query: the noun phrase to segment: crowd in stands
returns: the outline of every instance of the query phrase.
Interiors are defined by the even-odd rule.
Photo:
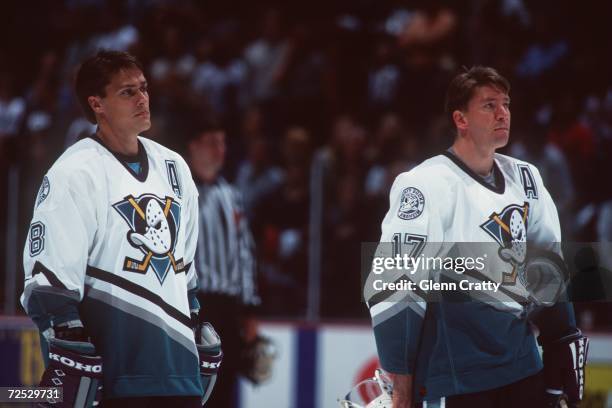
[[[263,315],[278,317],[303,317],[306,313],[312,244],[318,245],[320,271],[319,316],[323,318],[358,318],[367,312],[360,298],[360,243],[379,240],[381,221],[388,207],[388,193],[395,176],[449,147],[454,134],[444,110],[444,93],[449,80],[465,66],[491,65],[511,81],[512,115],[511,143],[503,152],[536,164],[559,209],[565,241],[612,241],[612,183],[609,179],[612,150],[612,62],[606,41],[612,36],[604,5],[547,0],[417,1],[383,0],[287,2],[242,2],[67,0],[59,2],[12,2],[4,4],[0,24],[0,206],[0,249],[4,260],[8,241],[16,238],[21,251],[34,200],[44,172],[66,147],[96,130],[82,115],[71,87],[77,63],[100,48],[130,51],[144,62],[150,91],[153,128],[145,135],[184,153],[185,111],[217,116],[227,129],[228,156],[224,174],[242,193],[257,246]],[[18,200],[18,237],[6,236],[10,199]],[[610,319],[592,313],[590,319],[594,326],[610,325]],[[11,190],[11,170],[19,172],[17,191]],[[612,261],[602,258],[585,261],[593,268]]]

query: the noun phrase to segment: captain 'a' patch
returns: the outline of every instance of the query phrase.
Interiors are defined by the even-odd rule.
[[[538,199],[538,194],[536,182],[531,170],[528,165],[520,164],[516,164],[520,175],[521,181],[525,194],[528,199]]]

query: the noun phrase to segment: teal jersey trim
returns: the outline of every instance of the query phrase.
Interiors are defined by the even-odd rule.
[[[141,170],[141,166],[140,162],[126,162],[126,165],[130,167],[134,172],[135,174],[139,175]]]
[[[415,369],[414,396],[417,401],[432,400],[459,394],[467,394],[497,388],[538,373],[543,367],[534,336],[526,319],[522,319],[477,301],[447,302],[429,302],[426,315]]]
[[[85,297],[81,307],[81,316],[84,324],[88,331],[97,350],[103,356],[103,379],[104,399],[143,396],[199,396],[203,394],[200,381],[198,357],[190,350],[170,337],[162,328],[91,297]]]

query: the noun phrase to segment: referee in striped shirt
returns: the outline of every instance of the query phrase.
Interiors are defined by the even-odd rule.
[[[199,278],[199,300],[202,307],[199,315],[201,320],[211,322],[221,337],[224,354],[224,358],[214,391],[206,405],[207,407],[231,408],[237,403],[235,400],[241,345],[254,340],[257,335],[257,325],[254,316],[255,307],[260,303],[256,289],[254,245],[239,194],[220,174],[225,159],[226,147],[224,129],[213,119],[193,118],[195,127],[189,132],[188,153],[192,173],[196,179],[199,193],[199,237],[195,260]]]

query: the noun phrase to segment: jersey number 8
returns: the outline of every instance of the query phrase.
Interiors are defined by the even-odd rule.
[[[31,224],[29,238],[29,242],[30,256],[34,257],[40,254],[44,249],[44,241],[45,227],[43,223],[39,222],[34,222],[36,223]]]

